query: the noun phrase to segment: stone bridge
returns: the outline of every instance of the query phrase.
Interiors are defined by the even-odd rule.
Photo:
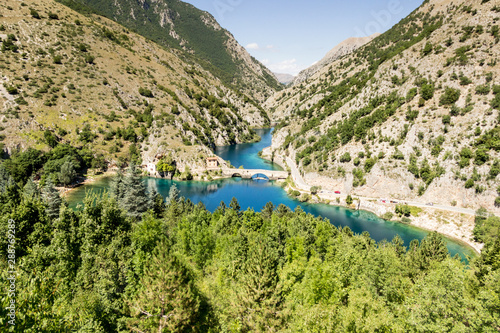
[[[269,180],[273,180],[286,179],[288,176],[288,172],[286,171],[260,170],[262,169],[233,169],[223,168],[222,171],[223,176],[228,177],[240,177],[244,179],[250,179],[255,177],[262,178],[268,178]]]

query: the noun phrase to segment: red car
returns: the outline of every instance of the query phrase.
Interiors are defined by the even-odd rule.
[[[335,194],[341,194],[341,192],[339,191],[335,191]]]

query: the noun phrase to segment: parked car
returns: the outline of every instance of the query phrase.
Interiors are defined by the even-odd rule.
[[[391,203],[396,204],[399,202],[392,200],[391,199]]]
[[[341,194],[341,192],[339,191],[335,191],[335,194]]]
[[[431,202],[429,203],[428,203],[425,205],[432,206],[433,206],[433,203]]]

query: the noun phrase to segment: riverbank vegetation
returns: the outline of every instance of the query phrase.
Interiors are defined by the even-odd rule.
[[[98,332],[178,332],[185,331],[218,332],[280,331],[284,332],[401,331],[446,331],[496,332],[500,327],[500,238],[485,236],[486,245],[480,257],[466,264],[457,257],[451,258],[441,237],[434,232],[420,242],[415,240],[406,248],[400,238],[376,243],[367,232],[357,236],[348,228],[337,228],[328,221],[305,213],[298,207],[294,212],[282,205],[275,207],[269,202],[259,213],[252,210],[242,211],[236,199],[227,206],[223,203],[212,213],[186,199],[173,187],[166,201],[156,193],[148,193],[138,177],[130,172],[116,178],[109,194],[88,194],[83,206],[74,211],[55,198],[46,200],[48,194],[32,182],[16,183],[9,174],[2,178],[0,200],[0,230],[5,235],[9,218],[16,222],[16,277],[17,332],[62,332],[70,330]],[[1,237],[0,282],[2,290],[7,290],[6,238]],[[484,215],[478,235],[490,235],[494,228],[489,225],[495,219]],[[0,325],[5,326],[8,297],[1,298]]]

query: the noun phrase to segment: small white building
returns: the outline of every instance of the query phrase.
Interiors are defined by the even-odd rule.
[[[218,158],[216,157],[208,157],[206,161],[207,167],[208,168],[217,168],[219,165]]]

